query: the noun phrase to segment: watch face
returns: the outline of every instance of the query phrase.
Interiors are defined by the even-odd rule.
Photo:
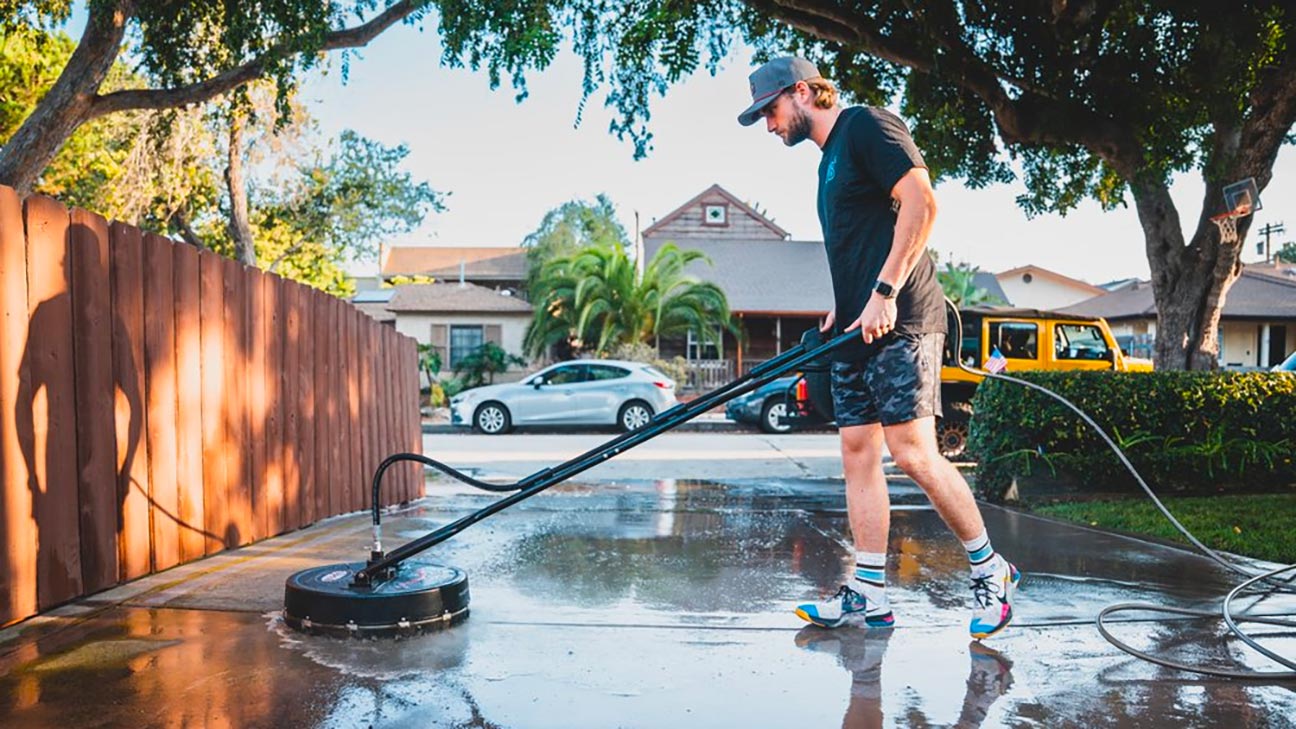
[[[726,206],[722,205],[706,205],[704,208],[704,223],[711,225],[722,225],[726,223]]]

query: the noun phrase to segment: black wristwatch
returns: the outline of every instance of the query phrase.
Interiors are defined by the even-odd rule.
[[[892,299],[896,298],[898,294],[898,290],[890,284],[879,279],[873,289],[885,299]]]

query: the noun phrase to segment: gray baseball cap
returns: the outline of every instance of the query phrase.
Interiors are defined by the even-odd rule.
[[[750,74],[749,80],[752,97],[752,104],[738,116],[738,122],[744,126],[750,126],[760,119],[763,109],[778,97],[779,93],[800,81],[821,77],[818,70],[811,62],[799,57],[781,57],[767,62]]]

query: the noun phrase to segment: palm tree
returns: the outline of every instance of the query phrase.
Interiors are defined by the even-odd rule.
[[[525,338],[525,348],[531,356],[540,356],[552,345],[569,341],[576,348],[602,353],[621,343],[650,342],[656,346],[661,337],[696,331],[707,341],[715,341],[719,327],[736,332],[723,290],[684,272],[692,261],[711,261],[699,251],[684,251],[669,243],[663,246],[645,266],[642,279],[637,279],[635,267],[622,246],[590,246],[570,255],[550,259],[539,269],[533,294],[535,316]]]
[[[958,306],[973,306],[1005,303],[997,296],[975,284],[975,277],[980,272],[979,268],[963,262],[956,264],[949,260],[936,274],[945,295]]]

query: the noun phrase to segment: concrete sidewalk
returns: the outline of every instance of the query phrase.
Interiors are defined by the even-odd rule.
[[[1235,580],[1208,561],[1187,552],[989,507],[985,513],[996,546],[1026,573],[1012,628],[980,645],[968,640],[965,555],[912,484],[894,481],[890,577],[898,628],[881,631],[808,629],[790,613],[795,602],[833,591],[850,560],[841,483],[829,478],[767,477],[710,481],[612,478],[562,485],[501,513],[435,549],[433,558],[468,570],[473,595],[469,621],[443,633],[402,640],[348,641],[297,635],[277,621],[285,577],[309,566],[364,558],[369,526],[366,514],[338,517],[290,535],[155,575],[0,632],[0,726],[630,727],[1112,726],[1289,727],[1296,712],[1293,686],[1213,680],[1167,671],[1129,658],[1104,642],[1091,624],[1099,608],[1114,601],[1147,600],[1183,606],[1213,605]],[[1123,639],[1189,660],[1276,668],[1223,638],[1215,621],[1179,620],[1164,624],[1130,621],[1117,626]],[[404,542],[499,497],[443,481],[430,484],[427,499],[385,519],[388,542]],[[1271,644],[1291,654],[1296,637]]]

